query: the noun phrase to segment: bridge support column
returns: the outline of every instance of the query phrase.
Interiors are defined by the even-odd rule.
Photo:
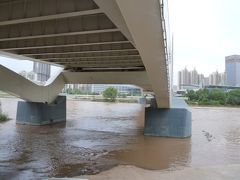
[[[153,136],[172,137],[179,138],[183,138],[190,137],[191,135],[191,126],[192,117],[187,105],[183,99],[181,99],[173,98],[172,101],[171,108],[161,109],[154,107],[152,107],[146,108],[145,113],[145,125],[144,134],[146,135]]]
[[[64,96],[58,96],[54,102],[55,103],[49,104],[41,103],[20,101],[18,102],[17,111],[16,123],[20,124],[39,125],[44,125],[62,122],[66,122],[66,97]]]

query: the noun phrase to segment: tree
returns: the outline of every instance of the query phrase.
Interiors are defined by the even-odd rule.
[[[196,92],[198,98],[198,102],[199,101],[205,102],[209,100],[209,90],[207,89],[201,89]]]
[[[238,88],[237,90],[233,90],[228,93],[227,98],[227,104],[236,105],[240,105],[240,91]]]
[[[106,89],[103,91],[103,97],[107,100],[113,102],[115,101],[118,93],[117,89],[113,88],[114,87],[110,87]]]
[[[72,94],[82,94],[81,90],[76,88],[75,88],[72,90]]]
[[[225,93],[221,90],[217,89],[215,89],[209,92],[209,99],[213,101],[217,102],[222,105],[226,104],[225,103],[226,97]]]
[[[198,100],[197,93],[196,95],[195,91],[191,90],[188,90],[186,96],[187,97],[189,101],[197,101]]]

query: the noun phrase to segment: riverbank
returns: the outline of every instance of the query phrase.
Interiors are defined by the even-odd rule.
[[[62,94],[62,95],[67,97],[67,100],[78,101],[85,101],[102,102],[109,102],[101,95],[79,95],[75,94],[75,95],[66,94]],[[143,96],[128,96],[126,97],[117,97],[116,99],[116,103],[138,103],[140,98]],[[13,95],[0,91],[0,98],[17,98],[13,96]]]
[[[67,95],[67,99],[70,100],[81,101],[85,101],[102,102],[109,102],[101,95]],[[115,102],[118,103],[137,103],[139,102],[139,98],[141,98],[141,96],[128,96],[123,98],[117,97]]]
[[[85,176],[77,177],[79,178],[83,178],[91,180],[124,180],[122,179],[129,180],[164,180],[188,180],[186,179],[195,180],[239,180],[240,176],[240,165],[229,165],[225,166],[204,167],[198,168],[186,168],[182,170],[170,171],[165,170],[157,171],[147,170],[135,167],[136,166],[118,166],[110,170],[102,172],[96,175]]]
[[[206,105],[192,104],[188,104],[188,106],[196,108],[240,108],[240,106],[238,105]]]

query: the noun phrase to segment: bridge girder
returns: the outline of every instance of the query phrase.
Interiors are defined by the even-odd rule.
[[[81,73],[86,72],[91,74],[91,70],[94,74],[103,73],[103,77],[99,83],[105,83],[104,78],[108,79],[106,75],[105,71],[111,71],[116,80],[121,80],[117,75],[124,76],[125,83],[129,82],[125,76],[131,71],[138,73],[143,73],[138,77],[129,77],[132,84],[138,85],[141,79],[148,78],[147,90],[152,90],[155,94],[159,108],[170,108],[170,97],[168,75],[168,67],[166,59],[164,29],[162,22],[162,10],[159,0],[133,0],[129,1],[119,0],[83,0],[79,1],[73,0],[58,0],[54,1],[44,0],[2,0],[0,4],[0,50],[5,55],[17,58],[26,59],[59,65],[65,68],[64,75],[68,72],[76,72],[81,80],[79,83],[88,82],[79,76],[85,77],[89,81],[91,80]],[[123,73],[118,74],[119,70]]]

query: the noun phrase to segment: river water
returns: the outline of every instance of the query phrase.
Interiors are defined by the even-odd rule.
[[[215,165],[240,164],[240,109],[236,108],[192,108],[192,114],[193,118],[192,137],[185,139],[181,139],[157,137],[149,137],[143,136],[144,112],[144,107],[138,104],[111,103],[78,101],[67,101],[67,122],[61,124],[45,126],[33,126],[17,125],[15,122],[17,99],[9,98],[1,98],[2,106],[4,112],[8,113],[12,120],[4,123],[0,123],[0,179],[42,179],[48,177],[70,177],[87,174],[94,174],[120,164],[128,164],[133,165],[147,169],[165,169],[172,170],[181,169],[185,167],[198,167]]]

